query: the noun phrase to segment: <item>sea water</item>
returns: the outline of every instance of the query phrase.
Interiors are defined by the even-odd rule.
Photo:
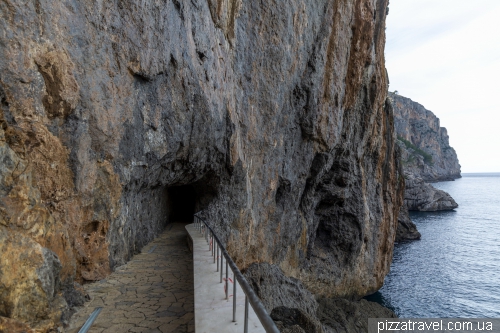
[[[385,279],[383,287],[368,299],[377,301],[390,308],[399,316],[405,318],[415,317],[420,318],[434,317],[467,318],[477,317],[500,318],[500,173],[493,174],[463,174],[463,178],[449,182],[443,182],[432,184],[437,188],[447,191],[460,206],[453,211],[439,212],[411,212],[410,216],[422,235],[421,240],[396,244],[390,273]]]

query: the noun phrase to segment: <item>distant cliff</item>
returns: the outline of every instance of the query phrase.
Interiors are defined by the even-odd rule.
[[[420,104],[415,102],[408,98],[389,92],[388,96],[394,111],[394,120],[398,146],[400,147],[401,159],[405,177],[405,189],[404,204],[401,208],[398,219],[398,227],[396,235],[396,241],[419,239],[421,235],[411,220],[407,210],[424,211],[450,210],[459,207],[454,199],[446,192],[435,188],[426,182],[446,181],[460,178],[460,166],[456,152],[449,144],[449,139],[446,128],[440,126],[440,120],[430,111],[426,109]]]
[[[436,117],[434,113],[426,109],[420,104],[408,98],[390,92],[389,95],[393,107],[395,120],[395,128],[398,139],[398,143],[402,148],[402,160],[404,170],[428,182],[448,180],[453,180],[461,177],[460,173],[461,169],[456,152],[449,144],[449,139],[446,128],[440,126],[440,120]]]

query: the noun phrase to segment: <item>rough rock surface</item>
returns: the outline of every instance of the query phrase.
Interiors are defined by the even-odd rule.
[[[313,294],[305,289],[300,281],[292,277],[285,276],[280,268],[268,263],[262,263],[260,264],[253,264],[245,270],[244,274],[252,287],[262,301],[265,307],[270,310],[283,306],[289,308],[301,308],[307,315],[312,315],[316,313],[318,305],[315,300]]]
[[[325,333],[329,333],[368,332],[368,322],[367,318],[396,318],[396,315],[390,310],[376,303],[365,300],[355,301],[344,299],[331,299],[321,298],[319,300],[318,317],[322,323]]]
[[[402,149],[402,153],[403,167],[405,171],[423,179],[428,182],[438,181],[453,180],[461,177],[460,172],[460,165],[455,151],[449,144],[449,138],[446,128],[440,126],[440,120],[436,117],[434,113],[426,109],[420,104],[415,102],[410,99],[394,93],[389,93],[389,98],[393,106],[394,112],[396,133],[398,137],[398,143]]]
[[[414,175],[409,172],[405,172],[405,188],[404,203],[400,210],[398,217],[398,224],[395,241],[397,242],[420,239],[421,235],[418,231],[415,224],[411,221],[409,211],[438,211],[455,209],[459,206],[452,197],[446,192],[436,188],[419,177]]]
[[[16,332],[23,333],[36,333],[36,331],[30,328],[27,324],[8,318],[0,316],[0,332],[5,333],[18,333]]]
[[[297,308],[289,308],[284,306],[280,306],[275,308],[271,311],[271,317],[275,322],[277,327],[281,333],[316,333],[323,332],[321,325],[318,320],[316,320],[307,315],[301,310]]]
[[[2,162],[0,166],[0,221],[2,232],[33,240],[15,248],[19,254],[28,256],[42,248],[52,251],[60,262],[59,285],[72,286],[74,281],[97,281],[125,262],[164,228],[176,211],[179,186],[189,186],[194,196],[183,198],[204,211],[242,270],[255,263],[267,263],[301,282],[305,289],[322,296],[358,298],[379,289],[391,263],[398,214],[403,198],[403,182],[396,149],[392,108],[386,100],[387,81],[384,63],[385,22],[388,0],[249,1],[243,0],[142,1],[13,1],[0,1],[0,109]],[[28,304],[19,320],[29,322],[48,297]],[[33,271],[45,261],[32,261],[19,261],[19,270]],[[30,284],[37,276],[28,275],[11,283]],[[43,269],[39,280],[49,279],[54,270]],[[23,288],[14,288],[17,298],[29,297]],[[15,307],[8,305],[0,314],[9,317]],[[50,321],[59,312],[40,315]]]
[[[61,268],[59,260],[55,254],[31,239],[17,232],[0,227],[0,293],[1,297],[0,308],[0,313],[5,317],[29,324],[35,329],[43,331],[51,328],[54,323],[61,325],[66,318],[64,315],[68,307],[65,300],[59,291],[60,287],[59,273]],[[2,321],[2,325],[14,325],[9,321]],[[7,332],[11,332],[10,328]]]
[[[410,210],[423,211],[432,211],[451,210],[456,208],[459,206],[455,201],[447,192],[434,188],[432,185],[425,182],[421,179],[410,174],[406,174],[405,206]]]
[[[398,226],[396,231],[396,235],[395,242],[408,241],[413,240],[417,240],[421,238],[421,235],[416,226],[411,220],[408,209],[405,205],[402,205],[398,217]]]
[[[449,144],[449,139],[446,128],[440,126],[440,120],[430,111],[426,109],[420,104],[415,102],[410,99],[394,93],[389,93],[389,99],[394,109],[395,125],[398,145],[401,151],[401,159],[406,181],[405,202],[399,213],[396,241],[420,239],[420,234],[410,218],[408,210],[416,210],[429,211],[454,209],[458,206],[448,193],[436,189],[426,182],[453,180],[461,177],[460,172],[460,165],[455,151]]]
[[[362,333],[368,331],[367,318],[391,318],[396,316],[392,311],[378,304],[364,299],[356,300],[351,299],[318,297],[305,290],[300,281],[294,278],[286,277],[280,269],[264,262],[263,264],[252,264],[245,272],[245,276],[261,300],[280,330],[286,333],[298,333],[357,332]]]

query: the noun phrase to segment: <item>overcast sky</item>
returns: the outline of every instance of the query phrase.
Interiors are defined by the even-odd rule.
[[[457,152],[463,172],[500,172],[500,0],[391,0],[387,20],[386,65],[390,80],[390,91],[398,90],[399,94],[421,104],[440,118],[442,127],[447,127],[451,145]]]

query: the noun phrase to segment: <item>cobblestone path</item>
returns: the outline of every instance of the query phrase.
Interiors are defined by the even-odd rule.
[[[176,333],[194,332],[193,261],[186,240],[187,234],[184,223],[171,223],[162,234],[144,248],[140,254],[134,256],[127,264],[120,267],[107,278],[99,282],[86,285],[85,288],[91,299],[72,317],[67,333],[77,333],[92,312],[97,307],[103,307],[102,311],[97,318],[89,332],[94,333],[123,332]]]

